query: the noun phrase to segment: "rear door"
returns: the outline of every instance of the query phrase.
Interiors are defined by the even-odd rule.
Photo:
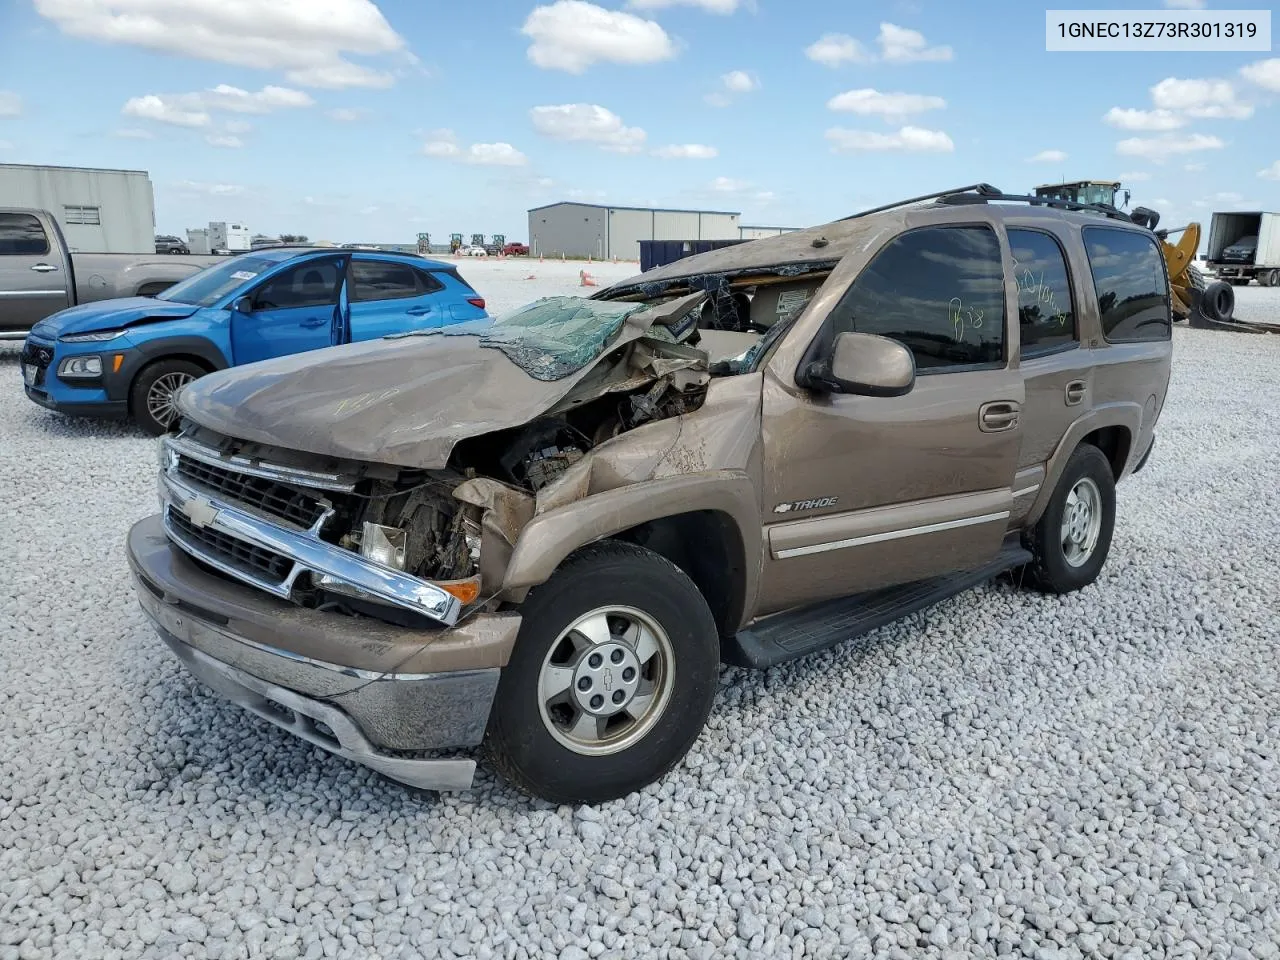
[[[232,344],[234,363],[241,364],[312,350],[331,345],[334,327],[338,324],[340,289],[345,281],[345,257],[324,257],[307,259],[272,276],[248,294],[252,299],[252,310],[247,314],[232,310]]]
[[[442,295],[445,286],[431,274],[403,261],[356,254],[351,261],[348,281],[349,319],[347,336],[354,342],[379,338],[390,334],[414,330],[436,328],[450,321]]]
[[[69,278],[60,254],[38,218],[30,213],[0,212],[0,338],[28,331],[35,322],[69,305]]]

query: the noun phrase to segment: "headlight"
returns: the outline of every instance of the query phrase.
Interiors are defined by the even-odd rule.
[[[367,521],[363,523],[360,550],[362,556],[388,567],[404,571],[406,558],[407,532],[403,529],[374,524]]]
[[[59,377],[68,379],[81,378],[94,378],[102,375],[102,362],[100,356],[67,357],[61,361],[58,367],[57,373]]]
[[[179,458],[177,452],[166,442],[167,438],[161,437],[158,442],[157,449],[158,460],[160,468],[166,472],[176,468]]]
[[[68,335],[60,337],[60,341],[70,343],[93,342],[103,342],[112,340],[124,335],[126,330],[120,329],[89,333]]]

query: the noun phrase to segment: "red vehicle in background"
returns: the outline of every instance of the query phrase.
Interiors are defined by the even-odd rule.
[[[529,253],[529,247],[525,244],[517,242],[509,242],[501,249],[504,256],[527,256]]]

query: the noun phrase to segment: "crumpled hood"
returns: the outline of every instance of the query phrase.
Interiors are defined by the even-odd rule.
[[[455,444],[461,439],[521,425],[550,409],[599,363],[599,358],[561,380],[543,381],[530,376],[497,348],[481,347],[479,335],[434,335],[378,340],[323,349],[223,370],[199,379],[182,390],[178,402],[182,413],[201,425],[227,436],[325,456],[425,469],[444,468]],[[626,322],[609,351],[641,336],[647,325]]]
[[[197,305],[164,301],[148,297],[133,297],[93,302],[62,310],[37,323],[31,331],[34,336],[50,339],[69,334],[87,333],[126,327],[143,319],[182,319],[190,316],[200,309]]]

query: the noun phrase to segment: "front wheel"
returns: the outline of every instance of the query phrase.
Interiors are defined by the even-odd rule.
[[[204,375],[206,371],[191,361],[168,359],[155,362],[142,369],[136,378],[130,391],[130,411],[134,419],[147,433],[156,436],[166,433],[179,417],[175,401],[178,391],[194,380]]]
[[[1045,592],[1062,594],[1081,589],[1097,578],[1107,558],[1113,535],[1116,503],[1114,479],[1110,463],[1101,450],[1091,444],[1082,444],[1071,455],[1049,503],[1027,539],[1034,559],[1028,570],[1034,583]]]
[[[485,740],[490,759],[507,780],[531,794],[556,803],[598,803],[623,797],[661,778],[684,757],[699,735],[710,712],[718,678],[719,636],[707,603],[689,577],[661,555],[628,543],[608,540],[580,550],[521,605],[522,627],[509,662],[502,673]]]

